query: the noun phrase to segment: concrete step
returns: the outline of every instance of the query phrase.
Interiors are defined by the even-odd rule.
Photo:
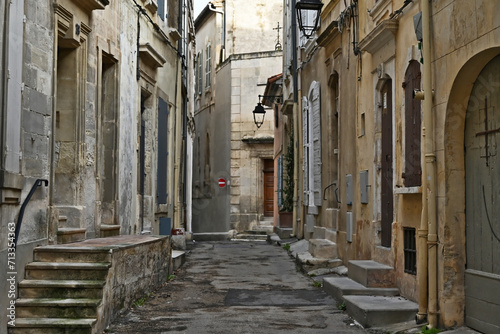
[[[101,224],[100,229],[100,237],[102,238],[114,236],[118,236],[120,234],[120,230],[121,226],[119,225],[113,225]]]
[[[86,229],[84,228],[74,228],[68,227],[66,228],[58,228],[57,233],[57,240],[58,244],[64,244],[81,241],[85,240]]]
[[[30,280],[32,279],[19,282],[19,298],[85,298],[98,299],[102,298],[103,288],[105,284],[105,281],[99,280]]]
[[[244,240],[259,240],[266,241],[267,239],[267,234],[255,233],[241,233],[237,234],[235,239]]]
[[[293,229],[292,228],[288,228],[276,227],[275,229],[275,233],[282,239],[289,239],[293,233]]]
[[[68,263],[46,262],[33,262],[26,265],[25,277],[28,279],[43,280],[104,280],[108,274],[108,270],[112,264],[108,263]]]
[[[87,263],[98,262],[96,263],[111,262],[111,251],[108,249],[101,249],[94,247],[82,247],[60,246],[42,246],[34,249],[34,261],[41,262],[58,262]]]
[[[342,260],[338,259],[320,258],[314,257],[308,252],[304,252],[296,254],[296,260],[299,266],[306,272],[310,272],[317,269],[322,268],[334,268],[342,265],[343,264]]]
[[[185,263],[185,252],[183,251],[174,250],[172,251],[172,255],[173,271],[174,271],[178,269],[180,267]]]
[[[92,326],[96,323],[96,319],[77,319],[55,318],[17,318],[15,324],[17,326],[9,328],[9,334],[64,334],[92,334]]]
[[[309,252],[313,257],[331,259],[338,258],[337,247],[336,243],[326,239],[309,239]]]
[[[399,292],[397,288],[372,288],[366,287],[351,279],[346,277],[327,277],[323,279],[323,286],[325,291],[337,300],[338,304],[342,302],[345,296],[351,295],[382,296],[398,296]]]
[[[418,310],[418,305],[402,297],[372,296],[358,296],[353,295],[349,296],[344,296],[344,299],[348,314],[361,324],[365,328],[373,327],[405,322],[413,320]]]
[[[348,276],[355,281],[367,287],[388,288],[395,287],[395,281],[394,270],[392,267],[370,260],[351,260],[348,264]]]
[[[24,298],[16,300],[16,316],[19,318],[97,318],[97,309],[101,302],[101,299],[89,299],[85,298],[79,299],[65,299],[43,298]]]

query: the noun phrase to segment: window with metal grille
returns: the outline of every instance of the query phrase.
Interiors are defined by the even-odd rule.
[[[404,228],[404,272],[411,274],[416,274],[416,245],[415,232],[415,228]]]

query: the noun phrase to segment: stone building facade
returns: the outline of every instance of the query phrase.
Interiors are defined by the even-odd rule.
[[[195,98],[196,137],[194,141],[193,190],[193,232],[204,238],[225,238],[229,230],[244,231],[258,225],[264,213],[264,166],[267,160],[272,170],[273,150],[273,128],[272,117],[267,117],[261,128],[255,126],[252,112],[264,91],[268,77],[280,73],[282,51],[275,48],[277,41],[277,31],[273,30],[282,20],[282,1],[213,1],[201,13],[196,20],[197,76],[197,87]],[[226,182],[225,186],[219,186],[219,178]]]
[[[192,120],[188,112],[192,107],[188,105],[189,84],[193,81],[193,36],[192,1],[142,0],[113,1],[103,0],[81,0],[35,1],[4,1],[1,6],[0,42],[1,66],[0,100],[2,109],[0,121],[0,210],[1,218],[0,263],[6,268],[7,254],[13,252],[10,234],[24,212],[18,240],[15,260],[18,281],[23,278],[25,264],[32,260],[32,250],[36,245],[56,244],[120,234],[158,234],[168,227],[185,227],[184,186],[189,178],[185,168]],[[38,186],[24,209],[23,204],[34,184]],[[0,324],[5,330],[7,317],[3,308]],[[2,294],[2,306],[8,296]]]
[[[297,201],[294,232],[308,239],[316,238],[320,229],[335,236],[338,257],[346,264],[351,260],[372,260],[392,267],[400,294],[419,304],[418,320],[427,319],[432,326],[451,328],[465,324],[486,333],[498,333],[498,302],[493,295],[499,285],[498,251],[500,227],[493,217],[495,210],[497,173],[494,174],[498,83],[500,4],[496,1],[429,1],[428,12],[423,1],[345,1],[323,1],[320,29],[310,38],[297,37],[297,70],[292,72],[292,40],[286,39],[283,71],[284,95],[293,98],[293,75],[298,78],[296,105],[290,107],[299,135],[295,137],[299,159]],[[416,22],[427,20],[431,29],[423,31]],[[291,32],[293,22],[289,20],[284,29]],[[291,17],[291,8],[285,8],[285,18]],[[430,84],[424,92],[426,79]]]

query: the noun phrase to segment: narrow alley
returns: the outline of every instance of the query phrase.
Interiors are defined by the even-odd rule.
[[[194,243],[186,259],[186,263],[176,272],[175,277],[147,299],[138,301],[135,306],[113,322],[106,332],[110,334],[146,333],[286,333],[364,333],[365,331],[354,324],[347,314],[337,308],[336,302],[320,288],[314,286],[314,281],[297,270],[293,260],[283,248],[262,242],[240,242],[208,242]]]

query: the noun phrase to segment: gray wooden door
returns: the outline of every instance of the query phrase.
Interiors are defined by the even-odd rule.
[[[485,333],[500,333],[500,177],[500,156],[497,143],[500,139],[500,56],[496,56],[483,70],[475,82],[467,109],[465,135],[466,199],[466,221],[467,267],[465,280],[466,286],[466,324]]]

